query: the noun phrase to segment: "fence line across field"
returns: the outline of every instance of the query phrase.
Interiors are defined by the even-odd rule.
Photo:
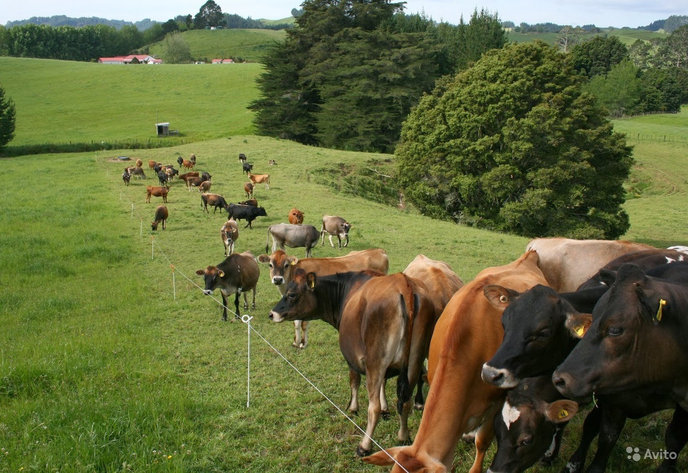
[[[252,332],[261,340],[290,367],[362,434],[370,439],[373,444],[380,450],[385,452],[394,463],[400,467],[404,472],[409,473],[407,469],[402,465],[383,447],[373,438],[368,435],[365,430],[361,427],[342,409],[333,401],[310,379],[302,372],[264,336],[250,323],[253,317],[247,314],[242,315],[238,314],[213,295],[209,295],[211,299],[222,308],[234,315],[235,319],[239,320],[247,325],[247,396],[246,407],[250,408],[250,372],[251,350],[251,334]],[[194,280],[178,269],[165,252],[155,240],[155,236],[151,234],[151,260],[155,260],[156,248],[157,254],[162,256],[170,266],[172,274],[173,297],[176,301],[176,279],[175,274],[178,273],[202,293],[204,289]],[[131,201],[131,218],[133,219],[138,212],[133,201]],[[140,222],[139,237],[143,238],[143,218],[140,214]],[[120,193],[120,201],[123,197]]]

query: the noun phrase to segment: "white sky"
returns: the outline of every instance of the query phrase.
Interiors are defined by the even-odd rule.
[[[548,22],[577,26],[593,24],[599,27],[632,27],[645,26],[656,20],[664,19],[672,15],[688,15],[688,0],[552,0],[546,1],[524,0],[430,0],[407,0],[405,13],[422,13],[438,21],[442,20],[454,24],[458,23],[462,15],[467,22],[475,9],[485,9],[492,14],[497,13],[500,20],[531,24]],[[71,0],[64,2],[53,0],[0,0],[0,25],[4,25],[9,21],[23,20],[35,16],[65,15],[72,17],[99,17],[116,20],[138,21],[147,18],[163,22],[178,15],[196,14],[206,0]],[[280,19],[290,16],[291,8],[300,8],[301,0],[215,0],[223,12],[258,19]]]

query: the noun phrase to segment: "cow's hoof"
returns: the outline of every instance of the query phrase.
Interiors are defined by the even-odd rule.
[[[372,450],[368,450],[364,449],[359,445],[356,450],[356,456],[360,458],[362,458],[368,456],[372,453]]]
[[[414,403],[414,409],[419,411],[423,411],[424,409],[424,404],[420,403]]]
[[[304,343],[300,344],[298,348],[303,349],[307,348],[306,347],[306,345],[307,344]]]
[[[383,420],[389,420],[390,416],[390,414],[388,410],[384,410],[380,412],[380,415]]]

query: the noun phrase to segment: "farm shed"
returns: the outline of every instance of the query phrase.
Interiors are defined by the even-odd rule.
[[[156,130],[157,136],[167,136],[171,133],[170,132],[169,128],[170,124],[169,122],[162,122],[160,123],[156,123]]]

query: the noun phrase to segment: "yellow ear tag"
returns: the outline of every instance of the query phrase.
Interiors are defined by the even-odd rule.
[[[559,411],[558,417],[561,419],[566,418],[569,414],[567,410],[565,409],[563,409]]]
[[[659,302],[658,310],[655,316],[656,323],[661,322],[663,315],[663,308],[667,303],[667,301],[663,299],[660,299]]]
[[[221,278],[224,277],[225,274],[224,271],[219,271],[219,273],[218,273]]]
[[[297,262],[295,261],[291,261],[291,264],[292,266],[296,265]]]
[[[585,333],[585,329],[584,325],[581,325],[577,327],[576,326],[575,331],[576,335],[580,338],[582,338],[583,337]]]
[[[314,288],[315,284],[315,282],[314,281],[310,281],[309,286],[312,290]]]

